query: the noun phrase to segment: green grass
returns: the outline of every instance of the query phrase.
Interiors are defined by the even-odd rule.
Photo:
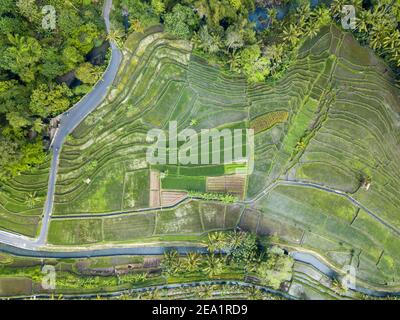
[[[192,176],[177,176],[169,175],[161,180],[161,186],[163,189],[184,190],[190,190],[202,192],[206,192],[206,180],[204,176],[199,176],[201,177],[196,176],[190,177]]]
[[[127,172],[125,175],[124,187],[123,196],[123,209],[141,208],[145,208],[149,206],[149,170],[138,170],[140,171]]]
[[[102,219],[75,219],[73,220],[53,220],[50,227],[48,237],[48,242],[54,244],[78,245],[79,244],[90,244],[100,242],[102,241]]]
[[[104,231],[104,241],[118,241],[131,240],[136,238],[140,238],[149,237],[153,235],[155,227],[156,220],[155,213],[146,213],[142,214],[137,214],[128,216],[124,216],[116,218],[112,218],[104,219],[104,223],[103,227]]]

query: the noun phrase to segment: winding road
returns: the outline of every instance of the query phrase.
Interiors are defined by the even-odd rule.
[[[48,185],[47,199],[46,199],[39,238],[34,239],[4,231],[0,231],[0,242],[11,245],[15,247],[36,250],[41,246],[45,245],[47,236],[48,229],[53,207],[53,203],[58,166],[61,149],[65,139],[79,124],[79,123],[103,101],[113,83],[122,59],[122,53],[114,42],[110,40],[110,44],[112,52],[109,64],[102,78],[87,95],[82,98],[76,105],[61,116],[61,122],[56,134],[52,142],[52,150],[53,154]],[[112,0],[106,0],[103,9],[103,15],[106,27],[107,33],[110,33],[110,23],[109,16],[112,5]]]

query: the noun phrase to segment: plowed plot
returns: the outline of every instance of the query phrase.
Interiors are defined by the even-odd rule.
[[[160,194],[160,176],[159,172],[155,171],[151,171],[150,174],[150,207],[159,207],[161,203]]]
[[[164,206],[172,206],[178,203],[184,199],[187,195],[187,193],[186,192],[172,191],[162,191],[161,194],[161,205]]]
[[[243,199],[244,190],[246,179],[246,175],[225,175],[227,176],[215,177],[207,177],[207,192],[218,193],[227,193],[235,195]]]

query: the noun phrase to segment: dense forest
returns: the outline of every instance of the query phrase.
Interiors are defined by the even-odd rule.
[[[48,0],[44,1],[26,0],[0,0],[0,165],[0,181],[43,162],[45,158],[43,137],[46,137],[46,129],[49,119],[67,110],[88,91],[101,75],[104,67],[90,63],[88,57],[93,48],[102,44],[105,39],[105,27],[101,15],[102,5],[101,1],[81,0]]]

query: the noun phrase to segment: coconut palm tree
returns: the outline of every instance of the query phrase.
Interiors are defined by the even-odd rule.
[[[175,274],[179,272],[181,264],[179,255],[177,251],[176,250],[172,250],[165,253],[164,252],[164,257],[161,263],[161,266],[164,272],[168,274]]]
[[[319,25],[318,24],[314,22],[315,23],[310,23],[307,29],[307,34],[310,38],[314,38],[318,33],[320,29]]]
[[[248,295],[248,299],[251,300],[261,300],[263,297],[263,295],[261,291],[254,286],[252,286],[247,288],[246,288],[245,292],[246,291]]]
[[[196,288],[195,292],[199,297],[201,299],[208,299],[212,297],[213,291],[211,286],[207,285],[201,285],[197,287]]]
[[[334,290],[337,294],[342,295],[344,295],[346,291],[346,290],[343,286],[341,282],[337,279],[334,279],[332,282],[332,290]]]
[[[272,7],[272,8],[267,9],[267,13],[269,17],[269,21],[271,25],[274,25],[277,20],[277,13],[278,13],[276,8]]]
[[[383,40],[383,44],[385,48],[388,48],[392,50],[399,47],[400,45],[400,32],[399,30],[395,30],[391,35],[386,36]]]
[[[234,50],[234,51],[244,46],[244,40],[242,35],[238,30],[234,30],[230,28],[228,28],[228,29],[225,36],[225,45],[228,49],[229,50]]]
[[[226,235],[222,232],[216,231],[218,232],[213,232],[208,234],[208,249],[210,252],[214,252],[216,250],[222,250],[225,245]]]
[[[117,46],[122,47],[123,41],[123,35],[122,31],[118,29],[113,29],[115,30],[111,30],[106,37],[107,41],[114,42]]]
[[[196,271],[199,267],[201,262],[201,255],[195,252],[189,252],[184,262],[184,265],[186,269],[188,272],[192,272]]]
[[[40,201],[40,197],[37,196],[36,192],[34,192],[27,194],[25,197],[25,204],[30,208],[36,207],[34,206]]]
[[[340,18],[342,14],[342,10],[343,6],[347,4],[347,0],[333,0],[330,7],[332,16],[337,19],[339,19]]]
[[[240,59],[240,53],[236,51],[233,51],[233,52],[229,54],[228,63],[230,70],[234,72],[238,72],[239,71]]]
[[[370,25],[371,25],[372,17],[371,12],[366,10],[362,10],[359,14],[359,15],[356,19],[356,27],[359,32],[362,32],[367,33]]]
[[[205,268],[204,269],[205,273],[210,277],[212,277],[219,274],[223,271],[223,264],[222,259],[214,255],[215,254],[210,254],[207,259]]]
[[[207,52],[209,47],[211,46],[212,41],[212,37],[208,30],[208,25],[203,25],[200,30],[193,35],[192,40],[193,43],[195,47]]]
[[[281,43],[276,43],[278,44],[274,44],[269,47],[269,53],[274,61],[277,63],[280,63],[284,54],[284,45]]]
[[[300,39],[299,38],[301,34],[301,32],[297,26],[293,24],[290,24],[289,27],[284,27],[283,32],[283,39],[285,42],[289,42],[292,46],[294,46],[298,43]]]
[[[139,19],[134,18],[129,20],[130,23],[129,32],[136,32],[143,33],[144,31],[144,29]]]

